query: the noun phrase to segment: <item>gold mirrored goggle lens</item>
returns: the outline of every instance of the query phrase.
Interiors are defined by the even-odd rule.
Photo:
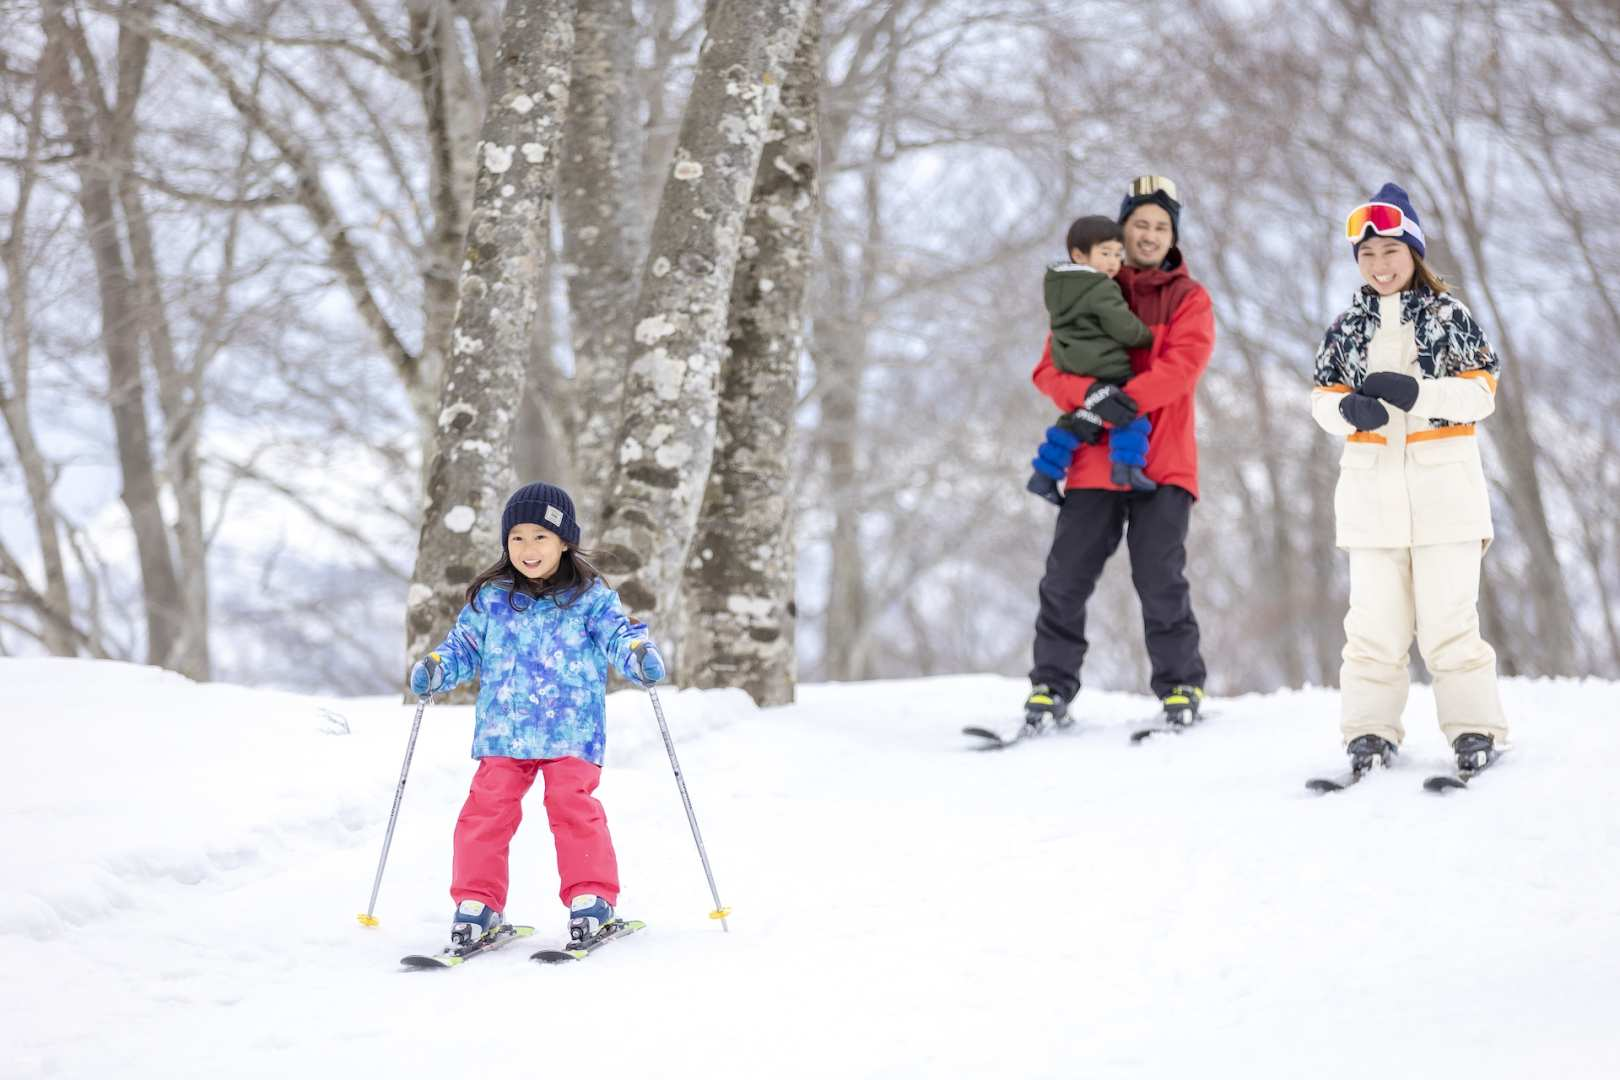
[[[1175,183],[1167,177],[1152,175],[1136,177],[1132,182],[1130,188],[1130,196],[1134,198],[1146,196],[1162,192],[1171,200],[1180,203]]]

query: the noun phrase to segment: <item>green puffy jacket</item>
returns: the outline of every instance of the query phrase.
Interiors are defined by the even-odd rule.
[[[1082,264],[1068,262],[1051,264],[1045,273],[1044,296],[1051,323],[1053,363],[1062,373],[1090,376],[1117,385],[1129,379],[1133,373],[1126,349],[1151,347],[1153,338],[1151,330],[1129,310],[1118,284],[1105,274]]]

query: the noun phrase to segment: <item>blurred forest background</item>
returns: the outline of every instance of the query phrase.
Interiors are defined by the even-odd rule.
[[[1505,674],[1620,674],[1620,7],[1611,0],[1310,0],[1056,0],[508,1],[533,19],[535,95],[523,96],[500,0],[0,0],[0,653],[126,657],[213,679],[342,693],[397,691],[416,639],[449,623],[430,609],[407,641],[407,596],[435,521],[459,521],[456,485],[476,487],[473,570],[499,553],[484,523],[504,477],[560,481],[577,493],[588,548],[608,534],[692,540],[651,589],[656,634],[705,607],[696,572],[717,546],[747,534],[765,574],[786,574],[788,625],[756,659],[806,681],[1024,669],[1053,508],[1022,490],[1030,456],[1053,412],[1028,382],[1045,334],[1040,279],[1073,216],[1114,212],[1132,175],[1168,174],[1183,196],[1181,250],[1217,306],[1218,348],[1199,391],[1202,500],[1194,512],[1190,575],[1216,694],[1336,682],[1347,580],[1330,521],[1339,447],[1309,420],[1307,394],[1316,344],[1359,281],[1340,231],[1344,213],[1390,178],[1407,186],[1429,237],[1430,258],[1477,315],[1503,357],[1498,411],[1482,428],[1498,537],[1486,561],[1481,613]],[[790,361],[787,396],[725,376],[707,413],[678,400],[694,442],[659,463],[722,461],[757,410],[750,446],[784,450],[787,499],[738,487],[740,513],[703,505],[705,474],[685,477],[666,528],[617,445],[662,423],[651,366],[627,367],[686,273],[764,306],[785,286],[793,304],[759,316],[768,355]],[[498,364],[512,437],[482,450],[485,481],[456,481],[445,416],[459,409],[457,291],[495,161],[477,147],[493,101],[553,126],[524,146],[536,188],[521,363]],[[738,167],[783,181],[774,204],[755,183],[748,238],[706,255],[676,233],[677,196],[705,192],[681,141],[710,94],[735,93],[699,56],[706,37],[755,65],[772,131],[737,134]],[[1093,601],[1088,686],[1145,688],[1140,616],[1122,552]],[[685,680],[727,682],[690,633]],[[742,356],[749,326],[734,298],[728,349]],[[709,339],[700,352],[712,375],[726,351]],[[725,318],[725,295],[688,300]]]

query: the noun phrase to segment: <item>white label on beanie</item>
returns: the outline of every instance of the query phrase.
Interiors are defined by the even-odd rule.
[[[547,523],[553,525],[561,525],[564,516],[561,510],[557,507],[548,505],[545,510],[544,516]]]

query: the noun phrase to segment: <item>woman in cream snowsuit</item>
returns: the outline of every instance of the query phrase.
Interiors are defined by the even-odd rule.
[[[1321,428],[1345,441],[1335,495],[1336,544],[1349,554],[1350,598],[1341,671],[1342,732],[1355,772],[1388,763],[1403,739],[1402,711],[1408,694],[1407,654],[1414,634],[1433,681],[1440,725],[1463,770],[1484,766],[1506,741],[1507,727],[1498,692],[1494,650],[1480,637],[1477,610],[1481,558],[1494,533],[1475,425],[1494,411],[1499,361],[1471,315],[1424,263],[1424,235],[1405,191],[1391,182],[1349,216],[1346,232],[1366,284],[1329,329],[1316,358],[1312,413]]]

